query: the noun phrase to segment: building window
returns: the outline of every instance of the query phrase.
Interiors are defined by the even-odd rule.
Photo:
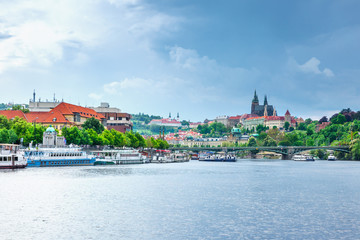
[[[74,122],[80,122],[80,114],[79,113],[75,113],[74,118]]]

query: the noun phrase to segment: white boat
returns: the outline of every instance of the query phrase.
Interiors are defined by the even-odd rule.
[[[154,163],[167,163],[174,162],[174,160],[170,150],[156,150],[156,152],[154,156],[152,157],[151,162]]]
[[[141,164],[146,163],[147,157],[143,155],[136,149],[116,149],[112,150],[108,150],[96,151],[91,152],[95,155],[96,159],[95,165],[99,165],[124,164]]]
[[[199,162],[200,161],[218,162],[236,162],[236,158],[234,154],[224,153],[226,152],[220,152],[216,154],[213,152],[206,152],[208,153],[204,153],[200,154]]]
[[[296,154],[298,155],[294,155],[292,158],[292,160],[297,161],[314,161],[314,157],[312,155],[308,155]]]
[[[19,145],[9,144],[0,144],[0,169],[9,169],[24,168],[27,166],[27,162],[23,155],[23,153],[19,151]]]
[[[24,155],[28,163],[28,167],[43,167],[66,166],[82,166],[93,165],[95,161],[95,157],[86,153],[86,152],[81,150],[81,148],[75,147],[66,147],[60,148],[54,147],[56,148],[32,148],[25,150]]]
[[[173,155],[174,162],[185,162],[189,161],[190,156],[188,154],[182,153],[175,153],[171,154]]]
[[[327,159],[329,161],[335,161],[336,159],[336,157],[332,154],[330,154]]]
[[[151,161],[153,163],[166,163],[181,162],[185,162],[189,161],[189,155],[184,153],[178,153],[180,152],[175,153],[171,153],[171,151],[169,150],[156,150],[156,152]]]

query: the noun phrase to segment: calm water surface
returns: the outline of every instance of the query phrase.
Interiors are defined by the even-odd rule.
[[[360,162],[320,161],[312,162],[241,160],[235,163],[213,163],[192,161],[188,163],[156,164],[117,166],[34,168],[13,171],[0,170],[0,239],[237,239],[360,239]]]

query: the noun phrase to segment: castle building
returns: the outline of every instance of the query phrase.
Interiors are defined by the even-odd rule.
[[[265,95],[264,103],[263,105],[259,105],[259,100],[255,89],[254,97],[252,101],[251,108],[251,114],[254,114],[260,116],[277,116],[275,108],[271,105],[269,105],[267,100],[267,96]]]

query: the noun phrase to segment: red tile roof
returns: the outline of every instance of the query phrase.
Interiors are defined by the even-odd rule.
[[[282,116],[267,116],[266,119],[266,120],[270,121],[269,120],[271,121],[272,120],[283,120],[286,118]]]
[[[285,114],[285,116],[290,115],[290,113],[288,109]]]
[[[241,117],[241,115],[236,115],[238,116],[233,116],[229,117],[229,119],[236,120],[240,119]]]
[[[79,106],[63,102],[62,102],[51,111],[57,111],[64,115],[72,115],[75,113],[81,114],[80,115],[80,116],[88,118],[94,117],[96,119],[100,120],[105,118],[102,114],[98,113],[94,110],[92,109]]]
[[[6,116],[8,119],[12,119],[16,117],[17,116],[26,120],[27,122],[28,120],[25,114],[20,110],[1,110],[0,113],[0,115]]]
[[[260,117],[258,115],[254,114],[245,114],[241,115],[240,119],[246,119],[256,117]]]

